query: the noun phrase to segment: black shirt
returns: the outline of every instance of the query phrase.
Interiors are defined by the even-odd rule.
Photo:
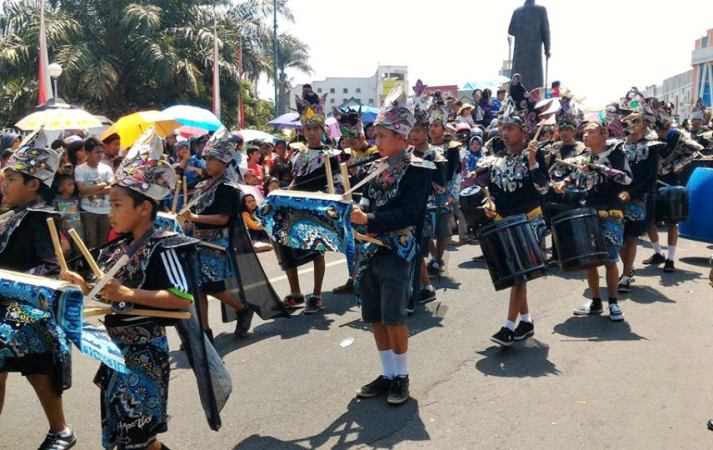
[[[492,164],[489,171],[488,185],[498,214],[502,217],[518,214],[525,214],[541,205],[541,196],[547,193],[549,180],[543,151],[538,151],[536,155],[537,168],[530,170],[527,155],[527,150],[523,149],[519,155],[514,155],[507,153],[491,160]]]
[[[25,272],[42,264],[55,261],[55,256],[46,221],[49,214],[37,211],[29,211],[8,239],[7,245],[0,255],[0,267],[4,269]]]
[[[200,213],[200,215],[225,215],[229,217],[229,222],[233,220],[237,216],[239,207],[239,192],[237,188],[226,184],[222,184],[217,187],[216,193],[214,195],[213,202]],[[224,228],[229,225],[214,225],[195,222],[196,229],[219,229]]]

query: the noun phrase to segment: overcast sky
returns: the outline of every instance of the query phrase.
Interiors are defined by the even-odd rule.
[[[433,2],[398,0],[290,0],[289,4],[295,16],[295,23],[279,22],[279,27],[297,36],[310,47],[310,63],[314,70],[313,74],[287,73],[293,85],[327,77],[368,77],[375,73],[377,65],[408,65],[410,85],[420,78],[428,85],[455,84],[494,78],[508,54],[507,31],[512,11],[525,2],[512,0],[440,0]],[[708,28],[713,28],[713,1],[696,0],[658,1],[636,0],[599,0],[595,2],[576,0],[538,0],[537,4],[547,6],[552,40],[549,80],[559,79],[578,96],[587,98],[588,106],[597,107],[622,96],[632,86],[644,87],[651,84],[659,84],[666,78],[690,69],[691,55],[695,39],[702,37]],[[259,90],[263,98],[274,98],[273,86],[261,81]]]

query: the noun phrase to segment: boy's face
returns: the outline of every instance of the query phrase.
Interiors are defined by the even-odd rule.
[[[104,150],[103,146],[97,146],[92,149],[92,151],[88,152],[87,158],[87,162],[90,164],[95,165],[99,163],[103,157],[104,155]]]
[[[112,228],[118,233],[130,232],[138,227],[145,218],[151,218],[152,207],[148,201],[144,201],[137,205],[134,205],[134,201],[129,195],[123,187],[115,186],[111,188],[109,196],[111,210],[109,215]]]
[[[211,177],[219,175],[223,173],[227,168],[227,164],[214,157],[206,157],[206,171]]]
[[[4,175],[3,184],[3,201],[11,206],[17,206],[26,204],[36,197],[39,189],[39,180],[34,179],[30,181],[26,182],[21,174],[13,170],[6,170]]]
[[[62,182],[59,186],[60,193],[64,195],[71,195],[74,193],[75,189],[75,184],[71,179],[67,179],[63,181]]]

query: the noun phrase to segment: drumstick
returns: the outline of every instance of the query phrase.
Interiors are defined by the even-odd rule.
[[[340,169],[344,191],[345,191],[344,198],[351,201],[353,199],[350,190],[351,188],[347,164],[345,163],[340,163]]]
[[[671,185],[660,180],[657,180],[657,184],[658,183],[664,186],[668,187],[672,186]]]
[[[182,177],[183,195],[183,204],[185,205],[188,201],[188,183],[187,178],[185,175]]]
[[[56,226],[52,217],[46,219],[49,230],[56,258],[62,272],[67,272],[68,270],[67,264],[62,250],[61,245]]]
[[[95,299],[99,293],[109,282],[113,280],[120,269],[128,263],[129,259],[128,255],[124,254],[109,270],[109,271],[100,278],[97,281],[90,291],[85,297],[89,299]]]
[[[86,260],[96,278],[98,279],[102,278],[104,274],[98,266],[96,262],[88,249],[74,228],[71,228],[68,233],[75,243]]]
[[[383,241],[361,233],[359,233],[355,231],[354,234],[355,239],[361,241],[373,243],[380,246],[385,246],[383,242]]]
[[[181,184],[182,184],[181,180],[177,180],[175,185],[173,201],[172,202],[171,212],[175,214],[177,208],[178,202],[178,198],[181,191],[180,192]]]
[[[327,150],[325,154],[326,155],[325,164],[325,168],[327,179],[328,194],[335,194],[335,189],[334,185],[333,174],[331,164],[329,150]]]
[[[198,244],[207,248],[210,248],[216,250],[222,251],[226,251],[226,247],[221,246],[219,245],[204,241],[199,241]]]
[[[15,214],[15,211],[13,210],[9,210],[1,214],[0,215],[0,221],[3,221],[10,218],[11,217]]]
[[[184,319],[188,319],[192,316],[190,312],[153,310],[151,309],[134,309],[116,314],[120,314],[136,316],[144,316],[162,318]],[[98,306],[96,307],[85,307],[83,311],[84,317],[90,317],[102,315],[115,314],[111,307]]]

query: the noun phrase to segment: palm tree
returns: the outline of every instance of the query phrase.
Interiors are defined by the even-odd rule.
[[[277,64],[279,75],[279,81],[278,88],[280,103],[278,107],[279,114],[286,113],[289,105],[289,99],[285,94],[289,89],[287,78],[286,70],[289,69],[307,73],[312,73],[312,67],[308,64],[309,47],[298,39],[286,33],[283,33],[278,36],[278,43]],[[272,70],[267,73],[274,81],[275,77]]]

